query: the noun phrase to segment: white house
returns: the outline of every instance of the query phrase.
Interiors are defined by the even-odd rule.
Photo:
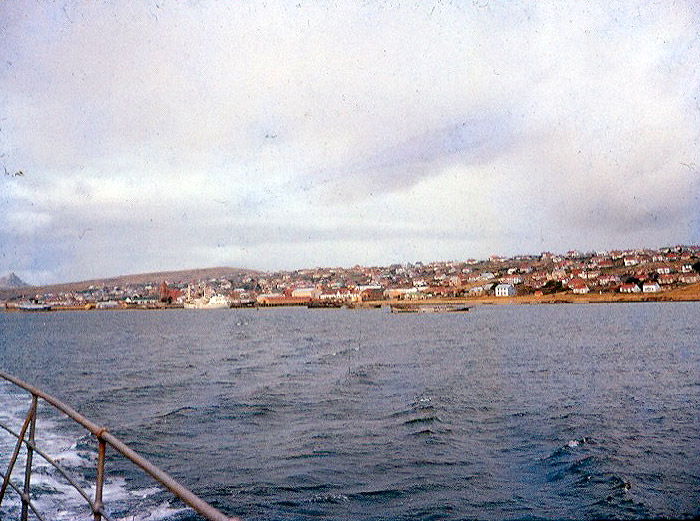
[[[658,283],[654,281],[648,281],[643,283],[642,290],[645,293],[649,293],[658,292],[660,291],[660,287]]]
[[[501,297],[516,296],[516,290],[514,286],[510,284],[498,284],[495,289],[495,294],[497,297]]]
[[[638,285],[633,283],[625,283],[620,286],[619,291],[623,293],[638,293],[641,291]]]

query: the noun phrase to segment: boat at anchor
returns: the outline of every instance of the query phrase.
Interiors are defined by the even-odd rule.
[[[41,303],[33,302],[23,302],[18,304],[17,308],[22,311],[34,312],[43,311],[50,311],[52,308],[50,304]]]
[[[390,307],[392,313],[441,313],[464,312],[469,312],[471,307],[463,304],[423,304],[401,303],[399,304],[391,304]]]
[[[184,301],[184,309],[214,309],[227,308],[231,307],[231,300],[227,297],[223,295],[214,295],[210,298],[205,297],[191,301]]]

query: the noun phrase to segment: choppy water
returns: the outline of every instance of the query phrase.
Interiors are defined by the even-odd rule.
[[[700,515],[700,309],[699,303],[648,303],[640,304],[479,307],[469,314],[390,314],[379,311],[282,309],[79,312],[36,314],[0,313],[0,367],[62,399],[102,425],[225,512],[249,519],[451,519],[569,519],[691,517]],[[107,462],[111,472],[105,496],[108,510],[120,519],[195,519],[127,463],[114,456]],[[67,422],[41,409],[38,441],[86,481],[94,476],[94,442]],[[89,519],[89,513],[46,466],[38,474],[37,502],[50,519]],[[29,404],[0,384],[0,421],[19,423]],[[12,441],[0,432],[0,458],[6,462]],[[14,512],[5,503],[1,512]]]

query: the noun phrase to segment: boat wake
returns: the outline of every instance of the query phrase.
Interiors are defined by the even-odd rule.
[[[74,430],[50,408],[40,404],[37,416],[36,431],[36,447],[54,459],[81,488],[93,499],[95,493],[96,455],[96,445],[90,435],[83,435],[82,431]],[[109,461],[102,495],[106,513],[114,520],[145,521],[184,519],[192,510],[171,503],[171,495],[158,486],[138,488],[131,487],[128,476],[109,474]],[[39,513],[46,519],[78,521],[93,519],[89,504],[55,468],[35,452],[32,462],[31,489],[32,502]],[[29,407],[27,396],[13,392],[8,384],[0,383],[0,423],[15,432],[20,432]],[[0,429],[0,472],[6,473],[17,440],[4,429]],[[19,518],[21,510],[20,498],[16,492],[8,488],[0,509],[0,518]],[[11,482],[21,489],[23,485],[26,462],[26,451],[23,447],[12,471]]]

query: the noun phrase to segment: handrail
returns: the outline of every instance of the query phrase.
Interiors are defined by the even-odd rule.
[[[85,493],[81,493],[91,506],[95,521],[101,521],[102,517],[108,518],[103,511],[102,494],[106,444],[110,446],[142,469],[174,494],[190,507],[210,521],[239,521],[234,517],[228,517],[186,488],[165,472],[147,460],[125,444],[120,439],[108,432],[106,428],[91,421],[63,402],[31,385],[7,373],[0,371],[0,377],[29,392],[32,396],[32,405],[19,435],[4,427],[9,432],[19,439],[8,470],[4,476],[0,472],[0,477],[4,480],[0,495],[0,505],[7,485],[21,495],[23,506],[22,520],[26,519],[27,506],[40,518],[29,498],[29,490],[31,470],[31,455],[33,450],[45,459],[67,477],[64,471],[53,461],[35,448],[33,439],[36,416],[36,401],[40,398],[82,426],[98,439],[98,463],[96,483],[95,500],[91,501]],[[25,489],[23,493],[9,481],[16,458],[23,442],[28,448],[25,476]],[[24,440],[27,430],[30,434],[30,440]],[[77,486],[69,478],[70,485]]]
[[[38,448],[34,444],[33,442],[24,440],[25,445],[41,456],[46,461],[54,467],[62,476],[86,501],[94,510],[94,502],[73,478],[50,456]],[[16,439],[20,439],[20,435],[4,425],[0,423],[0,427],[6,431]],[[103,517],[109,519],[106,514],[102,513]],[[0,473],[0,477],[4,478],[4,474]],[[14,485],[9,481],[10,486]]]

